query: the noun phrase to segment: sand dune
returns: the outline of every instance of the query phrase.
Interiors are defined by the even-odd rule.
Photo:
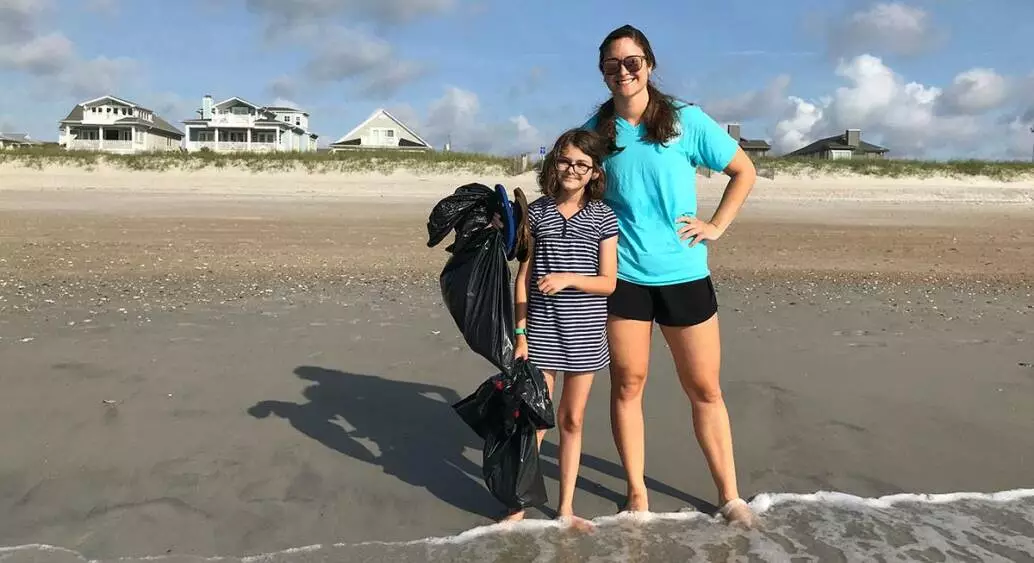
[[[243,197],[381,199],[386,198],[437,199],[466,183],[502,184],[534,192],[536,185],[534,173],[512,176],[489,172],[473,173],[428,174],[402,170],[392,173],[311,173],[302,169],[257,173],[241,168],[210,168],[194,171],[130,171],[101,162],[92,170],[66,165],[49,165],[40,170],[6,162],[0,165],[0,190],[39,191],[129,191],[143,193]],[[1005,182],[987,178],[889,178],[827,174],[801,175],[778,174],[774,179],[759,177],[751,200],[788,202],[968,203],[1034,204],[1034,178]],[[727,179],[723,174],[710,177],[698,176],[701,198],[705,200],[718,198]]]

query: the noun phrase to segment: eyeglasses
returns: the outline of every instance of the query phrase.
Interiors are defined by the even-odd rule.
[[[556,161],[556,167],[559,172],[564,172],[573,167],[575,172],[580,175],[584,175],[594,168],[593,166],[582,162],[572,162],[565,158],[558,158]]]
[[[606,59],[602,61],[600,67],[603,73],[607,75],[614,75],[619,73],[622,66],[631,73],[635,73],[639,71],[646,62],[646,55],[631,55],[622,59],[612,58]]]

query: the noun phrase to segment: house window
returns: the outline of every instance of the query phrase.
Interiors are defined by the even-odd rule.
[[[198,142],[214,142],[214,132],[210,131],[197,131],[197,138]]]
[[[255,132],[254,140],[259,143],[275,143],[275,133],[263,131]]]
[[[290,117],[289,115],[285,115],[284,117],[283,115],[283,121],[289,123],[290,121]]]
[[[241,106],[236,106],[231,109],[233,115],[249,115],[249,108]]]
[[[395,139],[395,130],[390,128],[371,128],[369,134],[370,144],[381,146],[393,146],[396,144]]]

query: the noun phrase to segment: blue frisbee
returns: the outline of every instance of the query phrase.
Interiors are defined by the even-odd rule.
[[[496,184],[495,190],[500,202],[500,216],[503,223],[503,233],[506,252],[508,259],[512,259],[516,244],[516,222],[513,207],[506,190],[502,184]]]

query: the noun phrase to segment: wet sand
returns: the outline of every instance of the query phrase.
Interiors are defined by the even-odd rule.
[[[424,224],[433,199],[379,204],[364,198],[283,198],[98,192],[0,192],[0,545],[52,544],[100,559],[160,555],[243,556],[320,543],[408,540],[453,534],[490,522],[500,511],[479,478],[480,444],[448,407],[492,373],[488,364],[468,351],[441,303],[437,283],[446,245],[428,250]],[[738,224],[711,249],[724,332],[723,385],[732,416],[742,494],[836,490],[864,497],[906,492],[993,491],[1031,487],[1034,470],[1034,214],[1029,205],[830,203],[807,205],[770,202],[748,207]],[[661,341],[657,339],[647,394],[648,466],[655,511],[712,510],[714,488],[692,437],[688,407]],[[613,514],[623,492],[607,409],[607,372],[597,378],[586,417],[584,470],[575,505],[586,517]],[[550,498],[557,496],[555,430],[544,447]]]

